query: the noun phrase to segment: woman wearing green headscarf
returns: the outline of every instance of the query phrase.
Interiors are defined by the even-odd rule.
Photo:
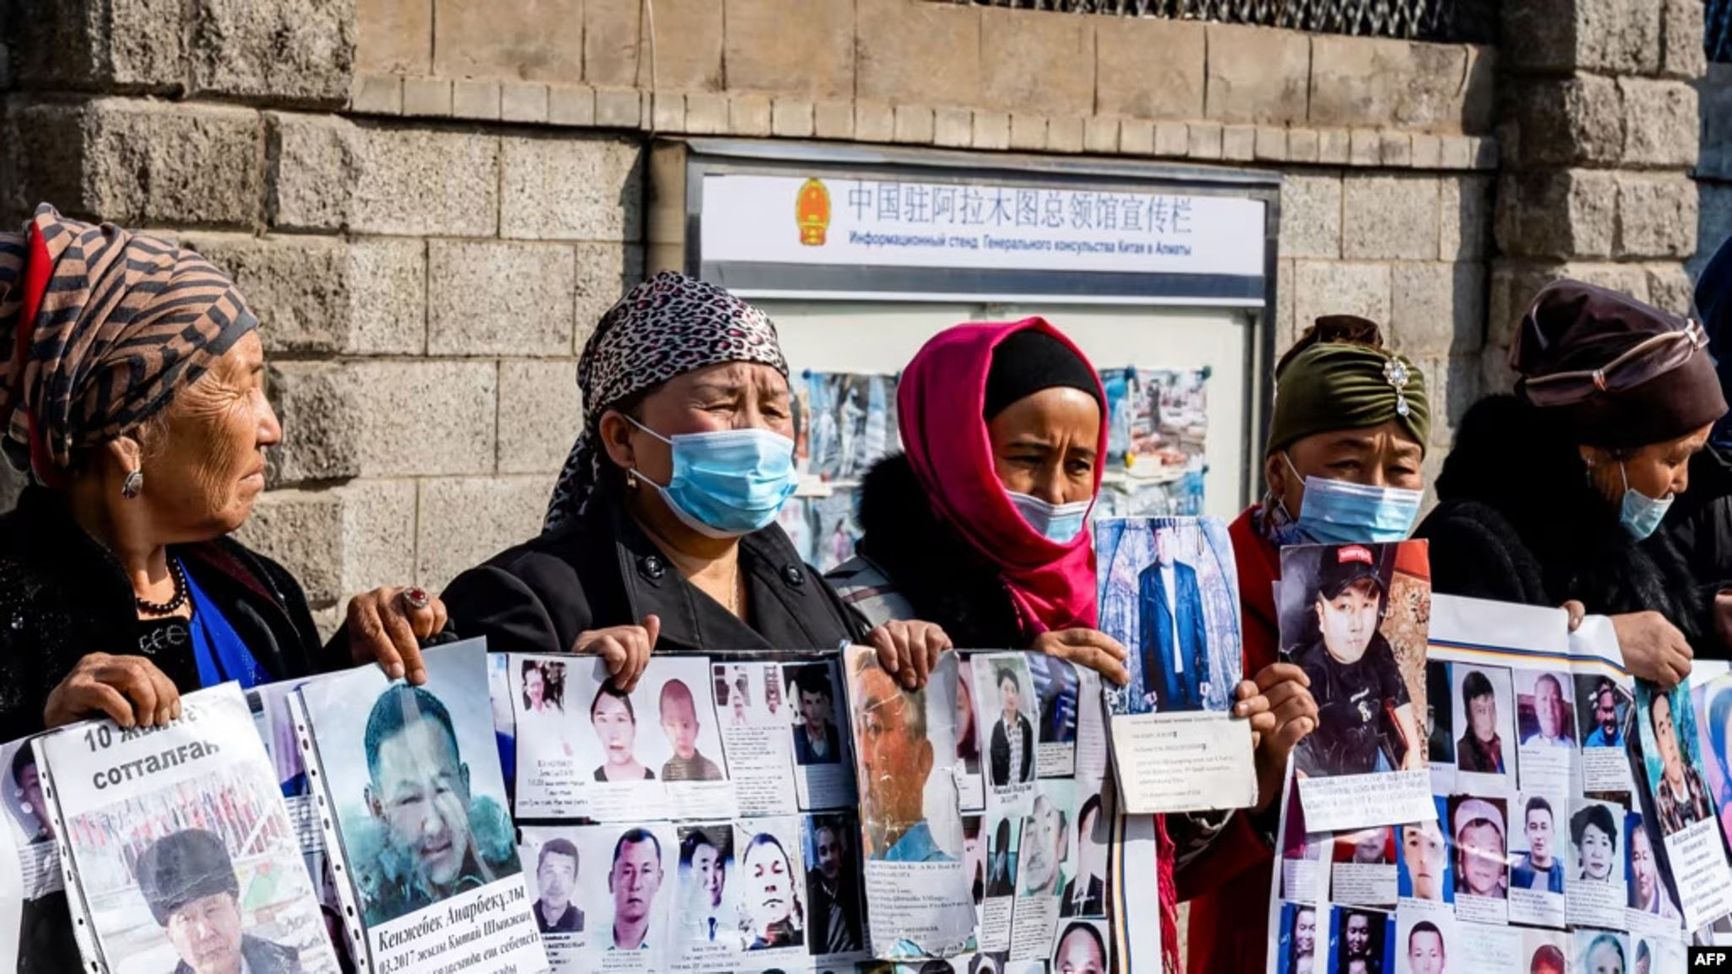
[[[1279,632],[1273,585],[1280,579],[1280,547],[1293,544],[1397,541],[1407,537],[1419,512],[1430,412],[1423,372],[1384,346],[1376,324],[1350,315],[1319,318],[1278,361],[1270,435],[1265,449],[1266,494],[1229,527],[1239,576],[1245,668],[1269,700],[1275,729],[1259,736],[1256,758],[1260,786],[1258,808],[1234,814],[1214,836],[1200,828],[1188,850],[1185,836],[1175,829],[1181,861],[1177,879],[1181,899],[1191,899],[1188,970],[1218,972],[1262,972],[1265,968],[1266,931],[1248,929],[1243,904],[1268,896],[1278,801],[1289,752],[1316,725],[1318,708],[1307,679],[1299,667],[1278,661]]]

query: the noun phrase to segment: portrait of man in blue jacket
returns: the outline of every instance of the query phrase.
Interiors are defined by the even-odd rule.
[[[1139,601],[1140,645],[1143,669],[1143,698],[1145,705],[1159,712],[1192,711],[1202,709],[1209,682],[1207,643],[1202,596],[1195,568],[1176,560],[1177,537],[1171,527],[1156,527],[1153,532],[1156,560],[1139,575]]]

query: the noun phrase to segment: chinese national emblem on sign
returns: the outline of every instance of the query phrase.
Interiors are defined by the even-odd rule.
[[[816,178],[808,178],[798,192],[796,202],[796,218],[800,233],[801,244],[808,246],[823,246],[826,241],[826,235],[831,219],[831,205],[829,193],[823,182]]]

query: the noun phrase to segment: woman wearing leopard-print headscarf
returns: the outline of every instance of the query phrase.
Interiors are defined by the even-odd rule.
[[[871,631],[801,559],[775,518],[795,488],[792,395],[775,327],[763,312],[715,285],[665,271],[638,285],[603,316],[579,358],[578,381],[586,408],[585,424],[556,486],[543,533],[460,575],[443,593],[454,626],[461,637],[486,636],[493,651],[602,655],[618,689],[630,690],[651,653],[751,648],[832,649],[844,642],[869,640],[882,650],[932,659],[950,643],[938,626],[900,621]]]

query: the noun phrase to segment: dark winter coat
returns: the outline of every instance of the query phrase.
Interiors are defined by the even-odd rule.
[[[1703,584],[1732,577],[1732,448],[1711,445],[1692,458],[1689,468],[1689,489],[1674,502],[1661,528],[1685,557],[1694,576]]]
[[[14,510],[0,517],[0,742],[40,732],[46,698],[85,654],[146,655],[184,692],[200,687],[189,639],[161,639],[162,627],[139,623],[132,586],[117,558],[78,525],[61,494],[34,486],[25,491]],[[300,585],[282,566],[229,538],[169,548],[222,613],[272,680],[294,678],[349,665],[346,654],[324,650]]]
[[[1464,417],[1437,483],[1439,503],[1414,534],[1429,540],[1433,588],[1440,593],[1555,607],[1570,599],[1581,601],[1589,613],[1606,615],[1657,610],[1682,631],[1698,656],[1725,657],[1713,623],[1713,600],[1721,581],[1695,577],[1684,552],[1665,530],[1638,543],[1619,524],[1619,511],[1591,487],[1575,444],[1549,417],[1513,396],[1491,396],[1475,404]]]
[[[567,653],[583,631],[639,624],[647,614],[658,615],[661,626],[656,652],[699,652],[745,649],[830,649],[864,638],[866,626],[841,601],[816,570],[804,564],[783,531],[775,524],[740,539],[739,559],[747,590],[749,626],[687,581],[628,515],[610,492],[617,489],[604,481],[586,513],[550,533],[514,547],[459,575],[442,594],[453,627],[461,638],[487,637],[490,652]]]

